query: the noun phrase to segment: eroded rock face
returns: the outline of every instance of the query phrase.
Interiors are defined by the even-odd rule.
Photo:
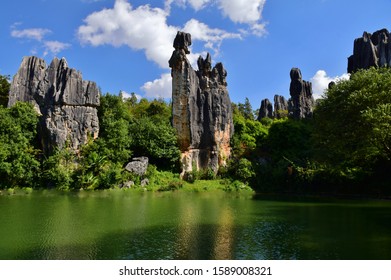
[[[188,48],[191,44],[191,35],[183,32],[178,32],[173,45],[175,49],[169,62],[172,72],[172,83],[173,91],[172,95],[173,105],[173,125],[177,132],[179,145],[181,151],[182,169],[182,175],[193,170],[194,167],[197,170],[210,168],[216,173],[219,167],[225,164],[231,153],[230,140],[233,133],[232,108],[227,88],[226,78],[227,72],[221,63],[217,63],[215,67],[212,68],[211,58],[209,54],[204,58],[200,57],[197,62],[199,70],[195,71],[185,55],[190,53]]]
[[[97,85],[93,82],[83,80],[80,72],[74,69],[69,68],[65,59],[54,58],[48,68],[43,59],[32,56],[33,57],[24,57],[18,72],[14,77],[11,86],[8,107],[12,106],[18,101],[29,102],[33,104],[38,112],[41,116],[39,134],[41,139],[43,150],[47,153],[51,153],[56,147],[60,148],[64,147],[66,143],[77,152],[81,145],[86,143],[89,137],[94,139],[98,137],[99,129],[99,122],[97,112],[97,108],[100,104],[100,93]]]
[[[288,102],[285,98],[284,96],[279,95],[275,95],[274,98],[274,117],[280,119],[278,118],[286,117],[288,112]]]
[[[259,112],[258,120],[260,120],[263,118],[272,118],[274,117],[273,106],[269,99],[265,99],[261,101],[261,106]]]
[[[288,116],[288,101],[283,96],[279,95],[275,95],[274,98],[274,107],[273,104],[268,100],[270,99],[265,99],[261,101],[261,106],[259,110],[259,112],[258,121],[259,121],[264,118],[275,118],[279,119]]]
[[[311,82],[303,81],[302,76],[300,69],[296,68],[292,68],[290,72],[291,81],[290,88],[290,93],[291,97],[288,105],[289,116],[295,119],[311,118],[313,114],[313,110],[315,103],[313,96],[312,90],[312,86]]]
[[[391,66],[391,39],[389,31],[386,29],[381,29],[372,34],[367,32],[364,32],[362,37],[355,39],[354,46],[353,55],[348,58],[348,73],[352,73],[360,69],[367,69],[371,67],[378,67]]]

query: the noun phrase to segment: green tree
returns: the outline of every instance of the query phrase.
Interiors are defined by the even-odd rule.
[[[35,187],[38,183],[40,164],[38,157],[40,152],[36,147],[36,129],[38,121],[38,116],[31,104],[25,103],[16,103],[12,108],[4,108],[0,106],[0,188],[17,187]]]
[[[132,148],[136,155],[149,157],[150,161],[159,167],[165,169],[174,169],[178,166],[180,152],[177,143],[177,137],[174,129],[168,121],[168,120],[159,120],[148,117],[144,117],[135,120],[130,127],[130,132],[132,136]]]
[[[245,119],[254,120],[254,112],[253,112],[251,104],[248,98],[246,96],[245,101],[245,103],[244,104],[240,103],[238,103],[237,107],[239,111],[243,116]]]
[[[99,137],[96,141],[95,145],[101,155],[107,156],[107,159],[113,162],[124,164],[130,159],[132,152],[130,148],[131,142],[131,137],[129,129],[130,123],[132,122],[133,118],[129,109],[123,101],[121,96],[107,94],[101,97],[101,105],[98,110],[100,125],[100,130]]]
[[[261,123],[253,119],[249,119],[243,116],[238,107],[234,107],[233,113],[234,133],[231,142],[232,147],[236,158],[240,158],[244,156],[249,158],[258,149],[263,145],[265,140],[268,133],[268,128]]]
[[[361,70],[351,75],[350,80],[339,82],[325,93],[325,99],[320,101],[314,113],[316,130],[314,135],[317,145],[317,161],[327,165],[327,169],[334,174],[334,177],[346,178],[354,183],[364,185],[385,185],[390,182],[389,175],[391,168],[391,155],[390,151],[391,139],[391,68],[372,68],[368,70]]]
[[[302,164],[312,158],[313,154],[313,145],[312,141],[313,123],[309,120],[300,120],[283,119],[279,120],[275,120],[271,125],[268,132],[267,142],[265,146],[272,161],[277,162],[283,160],[297,164]]]
[[[379,159],[390,159],[391,119],[390,111],[391,101],[391,68],[382,68],[378,69],[372,68],[371,69],[359,71],[353,74],[349,80],[340,82],[325,93],[325,99],[320,102],[315,112],[316,122],[316,132],[315,136],[318,144],[319,152],[321,159],[333,164],[355,167],[366,167],[370,166]]]
[[[10,77],[8,76],[6,76],[0,75],[0,105],[4,106],[2,107],[7,107],[8,103],[10,87],[10,85],[9,81]]]
[[[68,190],[74,188],[75,176],[75,172],[78,167],[77,158],[74,152],[66,147],[65,148],[57,150],[51,155],[44,159],[43,164],[43,176],[42,174],[43,185],[49,188],[55,188],[61,190]]]

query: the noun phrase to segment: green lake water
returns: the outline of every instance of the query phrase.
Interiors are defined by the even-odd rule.
[[[222,193],[140,193],[117,191],[62,193],[51,191],[36,191],[31,194],[23,195],[0,195],[0,259],[168,259],[365,259],[391,259],[391,201],[338,200],[324,199],[274,199],[261,197],[255,198]]]

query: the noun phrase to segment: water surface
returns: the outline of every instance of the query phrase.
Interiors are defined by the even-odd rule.
[[[118,191],[84,192],[64,194],[52,191],[38,191],[27,195],[0,195],[0,259],[202,259],[391,259],[391,201],[378,201],[315,199],[289,199],[258,197],[257,199],[224,193],[138,193]]]

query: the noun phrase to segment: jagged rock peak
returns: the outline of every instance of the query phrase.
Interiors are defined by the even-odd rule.
[[[300,69],[296,68],[292,68],[290,72],[291,81],[290,86],[290,93],[291,97],[289,101],[289,106],[288,110],[289,112],[289,116],[295,119],[301,119],[308,118],[312,117],[313,112],[313,108],[315,104],[315,99],[314,101],[312,90],[312,86],[311,82],[303,81],[302,76]]]
[[[272,118],[274,117],[273,106],[269,99],[265,99],[261,101],[261,106],[259,112],[258,120],[260,120],[264,118]]]
[[[190,54],[189,46],[191,46],[192,42],[191,38],[191,34],[178,31],[176,36],[174,40],[173,46],[175,50],[184,50],[186,54]]]
[[[21,65],[11,84],[8,107],[13,106],[17,101],[28,102],[32,103],[41,116],[39,132],[43,150],[48,154],[57,147],[62,148],[67,141],[74,150],[78,150],[81,145],[86,143],[88,136],[95,138],[98,136],[99,128],[99,124],[96,107],[100,106],[100,94],[99,89],[94,82],[83,80],[80,72],[69,67],[65,58],[59,59],[55,57],[48,67],[43,59],[33,56],[23,58]]]
[[[268,118],[275,118],[279,119],[288,116],[288,102],[285,98],[284,96],[279,95],[275,95],[274,98],[274,107],[270,100],[269,99],[265,99],[261,101],[261,106],[259,110],[258,120],[260,121],[262,119],[267,117]]]
[[[191,46],[191,35],[183,32],[178,32],[173,45],[175,49],[169,61],[169,65],[172,69],[171,76],[172,74],[173,125],[177,132],[179,146],[182,153],[181,157],[182,165],[182,176],[194,169],[211,169],[216,173],[221,165],[225,165],[231,153],[230,143],[230,139],[233,133],[232,110],[226,82],[227,72],[222,63],[217,63],[212,69],[212,58],[208,52],[206,58],[200,57],[197,62],[199,70],[195,71],[192,67],[186,56],[189,52],[188,46]]]
[[[353,54],[348,59],[348,73],[352,73],[360,69],[367,69],[371,67],[391,67],[391,41],[390,32],[386,29],[382,29],[372,33],[364,32],[362,37],[355,39],[354,43]]]
[[[279,119],[280,118],[286,117],[288,114],[288,102],[285,98],[284,96],[279,95],[275,95],[274,98],[274,117]]]

